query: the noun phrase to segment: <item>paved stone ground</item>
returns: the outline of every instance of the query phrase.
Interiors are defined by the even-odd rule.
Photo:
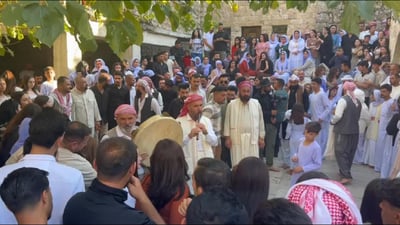
[[[357,165],[353,164],[352,169],[352,173],[353,179],[352,183],[346,186],[352,194],[358,206],[360,206],[364,191],[367,184],[372,180],[381,176],[371,168],[367,166],[363,165]],[[282,168],[280,172],[274,172],[270,171],[270,183],[269,198],[285,197],[290,187],[290,175],[285,172]],[[328,175],[330,179],[338,180],[338,168],[337,164],[335,160],[324,160],[321,171]],[[282,164],[276,157],[274,160],[274,165],[278,166]]]

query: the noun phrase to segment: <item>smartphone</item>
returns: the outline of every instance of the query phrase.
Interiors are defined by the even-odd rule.
[[[174,60],[175,60],[175,56],[169,56],[169,59]]]

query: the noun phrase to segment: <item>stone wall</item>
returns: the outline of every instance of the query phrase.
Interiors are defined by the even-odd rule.
[[[261,32],[270,34],[272,31],[272,27],[276,25],[287,25],[287,34],[292,34],[294,30],[298,29],[304,32],[313,29],[321,31],[323,26],[328,26],[332,24],[338,24],[338,28],[340,29],[340,20],[344,8],[342,4],[334,9],[329,9],[323,1],[317,1],[309,5],[309,6],[305,12],[301,12],[296,9],[286,9],[286,5],[285,1],[279,1],[279,8],[274,10],[271,9],[267,14],[263,14],[262,10],[256,11],[256,12],[249,8],[249,3],[246,1],[236,1],[239,5],[239,11],[235,13],[227,4],[220,13],[220,17],[216,19],[223,23],[225,27],[231,27],[231,36],[233,37],[242,35],[242,27],[249,26],[261,26]],[[383,23],[381,22],[391,15],[391,10],[385,7],[381,2],[377,2],[375,6],[375,19],[378,25],[378,29],[383,28]]]

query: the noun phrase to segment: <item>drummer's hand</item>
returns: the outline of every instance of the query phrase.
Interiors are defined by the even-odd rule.
[[[189,134],[189,138],[192,138],[196,136],[201,132],[203,131],[198,127],[197,126],[191,130]]]
[[[200,128],[203,134],[206,135],[208,134],[207,130],[205,125],[201,123],[200,123],[196,126],[199,128]]]
[[[187,209],[190,204],[192,200],[191,198],[187,198],[183,200],[180,204],[178,208],[179,215],[180,213],[182,217],[183,215],[185,218],[187,210]]]
[[[232,142],[230,137],[226,137],[225,142],[225,146],[230,149],[232,146]]]

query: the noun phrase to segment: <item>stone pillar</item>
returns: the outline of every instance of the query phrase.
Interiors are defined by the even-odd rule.
[[[394,63],[399,63],[400,57],[400,23],[392,19],[390,29],[390,45],[389,47],[391,55],[391,62]]]
[[[75,66],[81,61],[82,57],[82,53],[77,42],[75,40],[74,36],[68,33],[62,33],[56,40],[53,46],[53,66],[55,70],[57,77],[62,76],[68,76],[69,73],[75,70]]]
[[[124,52],[121,59],[127,59],[129,63],[133,58],[137,58],[141,59],[141,47],[137,45],[132,45]]]

